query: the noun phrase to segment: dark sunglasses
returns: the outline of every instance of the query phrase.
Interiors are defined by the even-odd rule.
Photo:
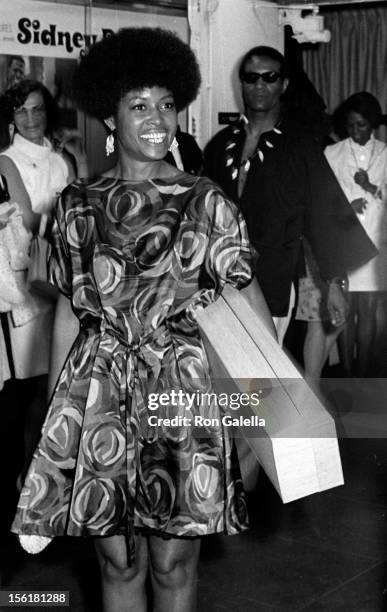
[[[259,79],[262,79],[265,83],[269,83],[269,84],[277,82],[282,76],[280,72],[274,71],[267,71],[262,73],[252,72],[242,72],[241,77],[242,81],[248,84],[256,84]]]

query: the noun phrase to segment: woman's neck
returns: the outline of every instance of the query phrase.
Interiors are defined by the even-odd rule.
[[[30,139],[30,142],[39,146],[43,146],[44,144],[44,137],[38,137],[40,138]]]
[[[117,165],[110,170],[104,173],[104,176],[111,178],[117,178],[135,181],[143,181],[158,178],[170,178],[177,174],[176,168],[170,165],[163,160],[157,160],[149,162],[140,162],[136,160],[130,160],[130,163],[126,160],[119,159]]]
[[[350,141],[354,144],[358,146],[364,147],[364,146],[372,144],[372,143],[374,140],[373,134],[371,134],[369,138],[364,142],[360,142],[356,141],[351,137],[350,136]]]
[[[44,136],[37,138],[27,138],[23,136],[18,132],[17,133],[16,131],[15,136],[17,135],[25,141],[39,146],[43,146],[44,144]]]

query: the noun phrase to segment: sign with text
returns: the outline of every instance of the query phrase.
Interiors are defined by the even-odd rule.
[[[0,53],[14,55],[64,58],[69,59],[77,59],[81,51],[100,39],[125,26],[157,26],[175,30],[182,39],[187,40],[187,20],[183,17],[173,17],[152,13],[138,13],[122,10],[89,8],[75,5],[69,6],[29,0],[13,0],[6,6],[2,6],[0,16]]]

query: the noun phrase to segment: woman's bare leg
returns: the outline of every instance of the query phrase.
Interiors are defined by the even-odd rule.
[[[152,581],[154,603],[153,608],[154,612],[194,612],[196,608],[197,576],[197,567],[200,549],[200,539],[176,539],[164,540],[160,537],[150,536],[149,541],[150,569]]]
[[[306,378],[318,380],[321,376],[321,373],[327,359],[330,351],[333,345],[343,328],[344,327],[334,328],[326,331],[321,321],[308,321],[307,328],[307,333],[305,338],[303,350],[305,374]]]
[[[136,537],[136,560],[133,566],[128,567],[126,541],[124,536],[98,537],[95,544],[96,550],[101,572],[103,607],[104,612],[147,612],[147,601],[145,589],[145,584],[148,567],[147,542],[145,538],[141,536]]]

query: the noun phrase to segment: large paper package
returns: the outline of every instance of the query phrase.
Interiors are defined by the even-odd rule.
[[[340,485],[344,483],[335,425],[334,421],[318,396],[309,386],[293,363],[266,329],[241,293],[227,285],[219,298],[211,305],[197,313],[198,322],[210,363],[216,390],[220,393],[247,393],[260,398],[258,405],[240,406],[234,414],[238,428],[238,435],[243,436],[260,464],[285,503]]]

